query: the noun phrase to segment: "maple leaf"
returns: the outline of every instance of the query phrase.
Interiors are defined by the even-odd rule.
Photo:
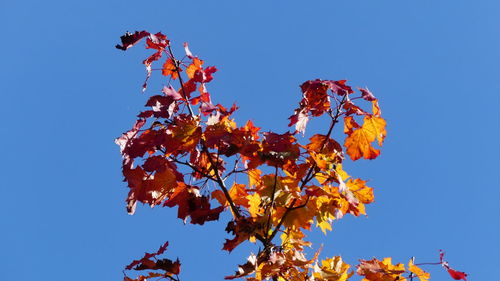
[[[155,34],[149,34],[149,37],[147,38],[146,45],[146,49],[154,49],[158,51],[163,52],[168,45],[169,47],[169,41],[165,35],[160,32],[159,32]]]
[[[188,115],[181,114],[174,117],[172,124],[168,125],[168,134],[165,134],[162,145],[165,147],[165,152],[168,154],[175,154],[175,155],[184,153],[188,151],[193,151],[201,140],[202,133],[199,124],[199,117],[192,117]]]
[[[343,105],[342,107],[345,111],[345,115],[347,116],[354,115],[364,115],[369,114],[363,110],[363,109],[356,105],[351,101],[350,100],[346,100]]]
[[[164,206],[173,207],[178,205],[178,218],[186,221],[187,217],[191,217],[190,223],[203,225],[207,221],[219,220],[219,215],[225,208],[221,206],[213,209],[210,208],[209,197],[200,195],[198,187],[190,186],[180,182],[174,192],[164,204]]]
[[[157,157],[153,157],[145,161],[145,169],[151,171],[156,170],[155,174],[147,174],[144,169],[140,167],[132,168],[124,165],[123,173],[130,188],[129,194],[127,200],[127,209],[132,215],[135,211],[136,202],[148,203],[152,207],[161,203],[177,185],[178,180],[182,181],[182,175],[175,170],[175,166],[167,161],[162,161]]]
[[[138,260],[135,260],[125,267],[126,270],[130,270],[133,269],[138,271],[141,270],[160,270],[165,272],[163,273],[150,272],[147,276],[140,276],[136,279],[132,279],[125,275],[124,281],[137,280],[146,280],[150,278],[159,277],[164,277],[176,275],[180,274],[180,267],[181,265],[179,260],[173,261],[169,259],[164,258],[162,259],[158,259],[157,256],[163,254],[166,250],[169,242],[165,242],[159,249],[156,253],[145,253],[144,257]]]
[[[134,45],[143,38],[149,36],[150,34],[149,32],[145,31],[135,31],[133,34],[128,32],[124,35],[120,37],[122,43],[121,45],[117,44],[115,47],[118,49],[125,51],[126,50]]]
[[[376,99],[375,97],[368,88],[357,88],[361,91],[362,95],[362,98],[368,101],[376,101]]]
[[[315,281],[345,281],[351,277],[354,273],[353,272],[349,273],[348,272],[350,265],[343,262],[342,258],[339,256],[337,256],[332,258],[323,260],[321,263],[321,267],[316,263],[314,267],[314,271],[313,276],[315,277]]]
[[[408,268],[410,272],[420,279],[420,281],[428,281],[430,278],[430,274],[426,272],[420,268],[415,265],[414,264],[414,260],[415,259],[411,258],[408,264]]]
[[[238,245],[247,240],[261,230],[262,226],[259,222],[255,222],[249,218],[238,218],[231,221],[227,224],[225,231],[232,234],[235,236],[233,239],[226,239],[222,249],[230,252],[235,249]]]
[[[466,279],[468,275],[467,273],[455,270],[450,267],[447,261],[444,261],[444,251],[440,250],[440,261],[441,265],[445,268],[451,277],[456,280],[462,280],[466,281]]]
[[[238,266],[238,270],[235,274],[230,276],[227,276],[223,279],[230,280],[243,277],[251,274],[256,271],[257,265],[257,257],[253,254],[252,254],[247,258],[247,262],[245,264],[241,265]]]
[[[334,165],[342,162],[343,157],[342,153],[342,149],[341,145],[334,140],[324,135],[316,134],[310,138],[310,143],[307,145],[305,147],[318,167],[322,170],[329,170],[333,169]]]
[[[385,120],[380,117],[372,116],[365,116],[363,126],[353,129],[357,124],[352,122],[352,117],[345,117],[345,131],[348,135],[344,144],[347,149],[346,152],[354,162],[362,157],[366,159],[375,159],[381,152],[370,144],[376,140],[381,146],[386,135],[385,125],[386,125]]]
[[[171,76],[174,80],[178,78],[179,76],[178,72],[182,71],[183,70],[179,67],[177,65],[171,58],[168,58],[163,65],[162,71],[162,75],[167,76]]]
[[[124,155],[128,158],[132,159],[138,157],[142,157],[145,153],[149,152],[151,154],[155,152],[157,147],[163,144],[167,135],[165,129],[156,130],[148,129],[143,132],[139,135],[134,137],[127,145],[122,153]]]
[[[340,96],[342,96],[354,93],[354,92],[350,86],[346,85],[347,80],[340,80],[336,81],[330,80],[326,80],[322,82],[328,85],[328,86],[330,90]]]
[[[309,120],[309,117],[306,110],[302,108],[303,109],[299,109],[295,110],[295,114],[289,117],[290,122],[288,125],[289,127],[295,125],[295,127],[296,131],[304,134],[305,132],[306,127]]]
[[[202,70],[202,67],[201,67],[204,62],[198,58],[193,58],[193,59],[192,63],[188,66],[186,70],[186,74],[187,74],[189,79],[191,79],[195,77],[195,72],[199,70]]]
[[[275,133],[271,132],[267,132],[263,134],[265,138],[262,144],[263,149],[261,156],[262,160],[266,161],[267,164],[271,166],[281,166],[289,161],[293,161],[297,159],[300,153],[298,144],[296,143],[296,139],[290,133],[280,134]]]
[[[401,275],[406,271],[403,264],[392,265],[392,258],[385,258],[381,261],[374,259],[368,261],[366,260],[360,260],[360,263],[357,267],[357,274],[365,277],[364,278],[363,281],[382,281],[407,280]]]
[[[314,116],[319,116],[321,115],[330,108],[330,99],[327,93],[329,86],[321,80],[317,79],[318,80],[311,80],[305,82],[300,86],[304,97],[301,103],[302,107],[306,108]]]
[[[133,156],[132,158],[128,153],[124,152],[126,148],[130,145],[131,141],[131,140],[135,138],[139,131],[144,125],[147,121],[144,119],[141,119],[137,120],[132,129],[128,131],[123,134],[119,138],[115,139],[115,143],[120,146],[120,152],[122,155],[124,159],[124,165],[128,165],[132,160]]]
[[[167,241],[162,245],[161,245],[157,251],[158,252],[152,253],[145,253],[144,257],[143,258],[139,260],[135,260],[125,267],[126,270],[130,270],[131,269],[135,266],[145,261],[155,257],[164,253],[166,250],[169,244],[169,242]]]
[[[167,97],[171,97],[174,101],[183,99],[183,98],[180,93],[178,93],[170,84],[168,87],[164,86],[162,90],[162,91]]]

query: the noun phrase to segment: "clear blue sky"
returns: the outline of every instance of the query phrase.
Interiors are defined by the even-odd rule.
[[[345,219],[334,225],[334,231],[327,236],[312,234],[314,241],[324,240],[323,256],[342,254],[349,263],[361,258],[393,256],[395,260],[405,262],[413,255],[421,262],[437,260],[437,249],[445,249],[452,266],[470,273],[470,280],[494,280],[500,259],[499,183],[500,105],[500,1],[465,0],[237,1],[117,1],[21,1],[5,0],[0,2],[0,21],[2,28],[0,76],[1,110],[1,146],[0,263],[0,280],[10,281],[69,280],[121,280],[123,267],[133,259],[169,240],[168,256],[182,260],[182,280],[218,280],[234,271],[252,248],[247,247],[230,254],[220,251],[225,236],[224,222],[198,226],[183,226],[172,209],[140,207],[133,217],[126,214],[124,201],[127,191],[122,181],[119,150],[112,140],[131,127],[146,98],[140,92],[145,70],[140,63],[146,52],[137,47],[125,53],[114,48],[125,31],[144,30],[165,32],[179,48],[187,40],[192,51],[219,69],[209,86],[214,101],[229,104],[236,101],[241,108],[236,116],[241,123],[250,118],[260,127],[281,132],[287,129],[287,120],[300,98],[298,84],[310,79],[348,79],[352,86],[368,86],[380,100],[383,114],[388,121],[388,136],[380,159],[347,165],[351,174],[370,180],[370,185],[376,187],[376,202],[368,208],[369,218]],[[439,267],[429,268],[436,280],[451,280]],[[312,124],[307,131],[319,130],[327,125]]]

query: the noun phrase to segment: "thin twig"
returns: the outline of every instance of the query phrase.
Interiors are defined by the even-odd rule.
[[[274,202],[275,200],[275,196],[278,178],[278,167],[276,164],[275,169],[275,171],[274,182],[271,196],[271,200],[270,205],[267,206],[265,212],[266,214],[269,207],[269,214],[266,226],[266,231],[265,236],[267,236],[270,228],[270,223],[272,215]]]

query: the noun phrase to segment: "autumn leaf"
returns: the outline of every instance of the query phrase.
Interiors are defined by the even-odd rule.
[[[362,276],[365,278],[361,281],[391,281],[398,280],[402,281],[407,279],[401,275],[405,272],[405,268],[403,264],[392,265],[392,258],[385,258],[381,261],[374,259],[368,261],[366,260],[360,260],[360,263],[357,267],[357,274]]]
[[[219,220],[219,214],[225,209],[222,206],[212,209],[209,202],[209,197],[201,195],[198,188],[194,186],[190,186],[183,183],[180,183],[166,202],[165,200],[164,206],[173,207],[178,205],[178,218],[179,218],[185,221],[190,216],[190,223],[203,225],[207,221]]]
[[[361,97],[366,100],[369,101],[375,101],[376,99],[375,97],[368,88],[358,88],[361,92],[362,93]]]
[[[344,144],[347,148],[346,152],[353,161],[361,158],[370,159],[375,159],[380,154],[379,150],[373,147],[371,143],[377,140],[379,145],[381,146],[386,135],[385,127],[386,123],[385,120],[380,117],[372,116],[365,116],[363,125],[359,128],[355,128],[356,123],[353,123],[351,118],[346,117],[345,121],[346,127],[345,131],[348,135]]]
[[[468,275],[467,273],[455,270],[454,269],[450,267],[448,262],[444,260],[444,254],[445,254],[443,250],[440,250],[440,256],[439,254],[441,264],[447,271],[452,278],[456,280],[462,280],[466,281],[466,279]]]
[[[197,58],[193,58],[193,60],[191,64],[187,67],[186,72],[186,73],[190,79],[194,78],[195,74],[195,72],[202,69],[203,60],[201,60]]]
[[[208,84],[217,70],[214,66],[204,67],[204,61],[193,55],[186,42],[183,49],[186,54],[180,61],[173,55],[168,38],[161,33],[152,34],[146,31],[124,34],[116,48],[126,50],[145,38],[145,48],[153,51],[143,60],[147,73],[143,90],[153,72],[153,65],[165,55],[161,70],[164,80],[156,93],[147,98],[146,109],[140,112],[134,126],[115,140],[123,157],[122,172],[129,191],[126,199],[128,213],[133,214],[138,202],[152,206],[177,207],[177,217],[186,222],[202,225],[209,221],[218,220],[221,213],[229,209],[233,214],[225,229],[230,236],[223,244],[222,249],[230,252],[246,241],[259,244],[258,253],[250,255],[246,263],[239,266],[237,272],[225,279],[244,278],[248,281],[276,280],[281,281],[347,281],[354,273],[340,256],[318,261],[319,249],[311,259],[306,256],[305,249],[313,244],[306,240],[306,230],[316,227],[325,233],[332,230],[332,223],[347,214],[358,216],[366,214],[365,205],[374,201],[373,188],[366,185],[366,181],[352,177],[343,169],[344,149],[336,140],[339,119],[344,117],[345,149],[351,160],[376,158],[386,136],[386,122],[382,117],[378,101],[368,88],[358,88],[360,95],[353,97],[354,90],[343,80],[309,80],[300,85],[302,97],[287,126],[295,126],[292,132],[278,133],[270,131],[263,133],[249,120],[242,126],[237,126],[234,112],[239,108],[234,104],[230,107],[215,103]],[[366,281],[406,281],[405,273],[424,281],[428,281],[430,276],[410,260],[407,272],[403,264],[392,264],[392,259],[374,260],[361,260],[355,271]],[[168,248],[166,243],[155,253],[146,253],[143,258],[132,262],[125,269],[149,271],[133,279],[125,274],[124,281],[143,281],[160,279],[179,280],[180,261],[158,257]],[[328,120],[330,125],[322,134],[316,133],[304,141],[305,128],[310,120],[320,116]],[[467,274],[450,267],[440,253],[440,263],[454,280],[466,280]],[[175,79],[176,88],[170,84]],[[276,241],[279,234],[282,242]]]
[[[150,34],[149,32],[145,31],[135,31],[133,34],[128,32],[124,35],[120,37],[122,43],[121,45],[117,44],[115,47],[118,49],[125,51],[126,50],[134,45],[143,38],[149,36]]]
[[[164,253],[166,250],[169,244],[168,240],[167,242],[160,246],[160,248],[154,253],[145,253],[144,257],[143,258],[139,260],[135,260],[125,267],[126,270],[130,270],[131,269],[135,266],[141,263],[146,260],[148,260]]]
[[[316,263],[314,267],[314,271],[313,276],[315,277],[315,281],[345,281],[350,278],[353,274],[353,272],[349,273],[348,271],[350,267],[350,265],[343,262],[342,258],[339,256],[337,256],[332,258],[323,260],[321,262],[321,267]]]
[[[263,149],[261,157],[268,165],[273,166],[281,166],[289,161],[293,161],[298,157],[300,152],[298,144],[296,142],[296,138],[289,133],[281,134],[271,132],[267,132],[263,134],[265,138],[262,144]]]
[[[170,58],[168,58],[163,65],[162,72],[163,75],[166,76],[171,76],[174,80],[178,78],[179,76],[178,72],[182,71],[182,69],[176,65],[172,59]]]
[[[413,258],[409,260],[408,266],[408,270],[412,273],[422,281],[428,281],[430,278],[430,274],[426,272],[414,264],[414,262]]]

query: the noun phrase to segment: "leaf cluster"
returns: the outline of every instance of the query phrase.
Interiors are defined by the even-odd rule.
[[[143,87],[144,91],[153,70],[159,70],[167,82],[160,92],[149,97],[144,111],[140,112],[134,126],[116,140],[123,157],[123,176],[128,186],[127,209],[131,215],[135,212],[137,203],[166,207],[177,207],[178,217],[186,223],[202,225],[207,222],[217,220],[223,211],[231,211],[232,217],[225,229],[230,237],[225,240],[222,249],[230,252],[246,241],[261,244],[259,252],[249,256],[246,263],[239,266],[237,271],[225,279],[245,278],[249,280],[346,280],[354,274],[340,256],[318,261],[319,249],[312,258],[305,257],[304,248],[313,246],[305,238],[304,230],[319,228],[325,233],[332,228],[332,223],[346,215],[359,216],[366,213],[365,205],[374,202],[373,190],[364,180],[352,177],[344,170],[342,164],[347,154],[352,160],[377,158],[386,135],[386,121],[382,118],[378,100],[367,88],[356,91],[343,80],[309,80],[300,85],[302,97],[297,108],[289,119],[292,130],[284,133],[263,132],[250,121],[238,126],[232,114],[239,108],[235,105],[228,107],[213,102],[208,87],[217,68],[213,66],[206,66],[204,61],[191,53],[186,42],[184,46],[185,55],[179,60],[174,54],[166,35],[142,31],[123,35],[117,49],[126,50],[146,37],[146,49],[153,49],[153,53],[143,61],[147,73]],[[383,260],[360,261],[355,273],[371,281],[404,280],[403,273],[426,281],[429,275],[411,262],[406,271],[402,264],[392,265],[390,257]],[[159,278],[178,280],[181,262],[155,258],[166,250],[166,243],[156,254],[149,254],[127,266],[127,270],[150,270],[149,275],[141,275],[135,279],[125,276],[126,281]],[[331,122],[323,134],[317,133],[300,144],[300,133],[304,133],[310,119],[326,115]],[[346,136],[342,143],[331,137],[334,129],[342,130]],[[154,69],[152,64],[163,58],[160,69]],[[371,110],[365,110],[363,103],[368,104]]]

